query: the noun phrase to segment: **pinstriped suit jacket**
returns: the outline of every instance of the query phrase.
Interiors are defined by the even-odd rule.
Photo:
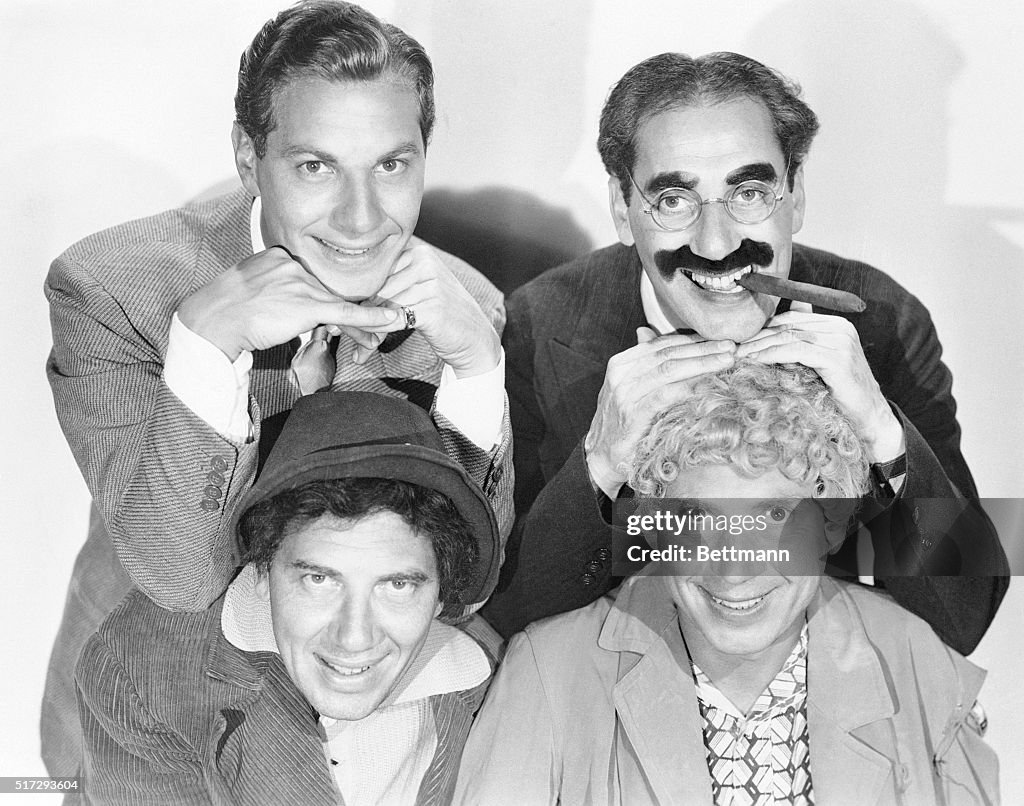
[[[84,792],[88,803],[103,804],[337,804],[342,800],[327,762],[316,715],[290,679],[277,653],[241,651],[227,641],[220,628],[222,599],[204,613],[172,613],[161,609],[136,590],[117,608],[85,646],[76,675],[85,744]],[[421,784],[417,804],[446,804],[450,801],[463,745],[489,680],[475,688],[431,697],[437,732],[437,750]],[[487,644],[484,648],[493,665],[498,646]]]
[[[54,345],[47,366],[58,418],[96,504],[89,536],[75,566],[63,620],[50,665],[43,711],[43,756],[52,774],[73,774],[78,751],[71,677],[81,646],[134,584],[169,609],[202,610],[223,592],[238,562],[234,539],[227,533],[233,508],[251,484],[258,466],[261,426],[290,410],[298,394],[287,378],[293,347],[287,344],[253,354],[249,407],[257,439],[244,445],[225,439],[183,405],[163,382],[162,371],[171,316],[185,297],[252,253],[249,226],[251,199],[241,190],[220,198],[121,225],[81,240],[53,262],[44,289],[50,304]],[[443,366],[420,334],[414,332],[397,348],[352,371],[347,386],[409,397],[428,408]],[[488,494],[505,537],[512,524],[511,432],[506,408],[502,442],[489,453],[479,449],[438,413],[433,414],[449,454],[463,465]],[[501,294],[484,276],[450,254],[438,253],[501,333],[505,321]]]

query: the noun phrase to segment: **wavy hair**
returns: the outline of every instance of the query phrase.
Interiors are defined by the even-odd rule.
[[[281,545],[287,537],[326,515],[351,524],[377,513],[394,512],[418,535],[431,541],[439,577],[439,598],[446,606],[443,616],[461,612],[459,606],[479,556],[479,546],[466,520],[446,495],[410,482],[393,479],[372,478],[347,478],[313,481],[260,501],[245,511],[238,523],[238,533],[243,551],[243,562],[255,564],[261,572],[267,572]]]
[[[624,198],[628,202],[632,193],[629,175],[636,163],[636,136],[641,126],[652,117],[674,107],[720,103],[746,97],[761,101],[770,114],[776,139],[789,166],[789,184],[792,191],[795,173],[805,159],[819,125],[816,115],[800,97],[801,91],[797,84],[776,71],[751,58],[731,52],[714,52],[695,58],[683,53],[665,53],[651,57],[631,68],[610,91],[600,116],[598,149],[607,172],[618,179]]]
[[[275,128],[274,101],[278,93],[291,81],[310,77],[340,82],[369,81],[385,78],[403,82],[415,90],[419,100],[420,128],[424,146],[429,142],[435,118],[433,68],[430,59],[417,41],[395,26],[380,20],[359,6],[338,0],[306,0],[286,9],[265,24],[241,57],[235,99],[236,120],[251,140],[258,158],[265,157],[267,136]]]
[[[688,396],[658,414],[636,448],[629,470],[630,486],[640,495],[664,498],[667,487],[687,468],[708,465],[730,465],[743,475],[752,478],[774,469],[793,482],[815,484],[814,498],[859,498],[868,488],[868,463],[865,449],[848,418],[842,413],[817,373],[800,365],[769,365],[746,359],[719,373],[697,377]]]

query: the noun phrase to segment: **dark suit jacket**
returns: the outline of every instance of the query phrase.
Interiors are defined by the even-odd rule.
[[[581,445],[593,417],[609,358],[636,344],[636,329],[646,323],[639,291],[641,266],[635,249],[616,244],[551,270],[516,291],[507,301],[508,322],[504,336],[509,397],[516,443],[516,509],[519,514],[499,588],[483,613],[506,638],[535,619],[583,606],[599,598],[617,582],[610,572],[612,533],[589,480]],[[850,291],[867,301],[862,314],[843,314],[855,325],[875,377],[903,423],[907,444],[908,475],[897,505],[889,507],[871,523],[876,553],[876,575],[903,606],[928,621],[948,644],[966,655],[975,647],[994,615],[1007,586],[1008,564],[991,523],[980,508],[961,498],[976,496],[976,487],[960,451],[950,372],[941,361],[941,348],[926,308],[891,278],[873,267],[795,244],[790,278]]]
[[[249,411],[254,427],[254,441],[242,444],[226,439],[188,409],[168,387],[161,376],[172,315],[188,295],[252,253],[250,229],[251,198],[242,190],[210,201],[119,225],[75,244],[53,262],[44,288],[50,304],[54,344],[47,366],[58,418],[96,504],[88,538],[76,562],[62,623],[50,665],[43,711],[43,756],[52,775],[73,775],[79,748],[71,676],[83,643],[134,584],[163,606],[173,609],[202,610],[223,592],[239,562],[233,535],[227,533],[235,505],[251,485],[260,459],[261,430],[280,423],[299,395],[288,379],[294,344],[254,352],[250,381]],[[430,410],[443,365],[420,334],[413,332],[393,350],[378,352],[346,381],[346,387],[404,396]],[[512,525],[511,431],[506,413],[502,442],[490,452],[481,450],[434,410],[433,417],[448,451],[487,492],[505,536]],[[499,333],[504,325],[503,297],[485,277],[455,257],[437,253],[476,300]],[[339,367],[349,354],[339,351]]]
[[[85,744],[84,790],[86,802],[117,804],[338,804],[342,800],[326,758],[324,741],[315,712],[294,685],[277,652],[243,652],[226,640],[220,626],[222,599],[204,613],[172,613],[161,609],[136,590],[117,608],[85,646],[76,674]],[[471,689],[431,696],[438,746],[420,787],[417,804],[449,803],[461,752],[473,716],[487,688],[487,681]],[[484,646],[493,667],[495,645]]]

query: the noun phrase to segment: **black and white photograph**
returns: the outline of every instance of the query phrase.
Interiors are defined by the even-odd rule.
[[[0,463],[5,528],[15,552],[2,568],[4,725],[0,732],[0,798],[7,802],[86,804],[928,804],[1024,804],[1024,587],[1024,199],[1022,101],[1024,12],[1010,0],[971,6],[949,0],[743,0],[736,2],[302,0],[154,3],[0,0],[0,59],[5,66],[2,214],[12,258],[2,316],[8,382]]]

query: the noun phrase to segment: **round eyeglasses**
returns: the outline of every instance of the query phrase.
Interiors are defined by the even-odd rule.
[[[641,205],[642,212],[651,216],[656,225],[667,231],[680,231],[694,224],[701,216],[705,204],[722,203],[731,218],[741,224],[758,224],[768,219],[775,211],[785,192],[785,184],[788,166],[777,188],[759,180],[748,180],[736,186],[723,198],[702,199],[696,191],[685,188],[669,188],[660,192],[654,201],[649,200],[628,171],[630,180],[645,204]]]

